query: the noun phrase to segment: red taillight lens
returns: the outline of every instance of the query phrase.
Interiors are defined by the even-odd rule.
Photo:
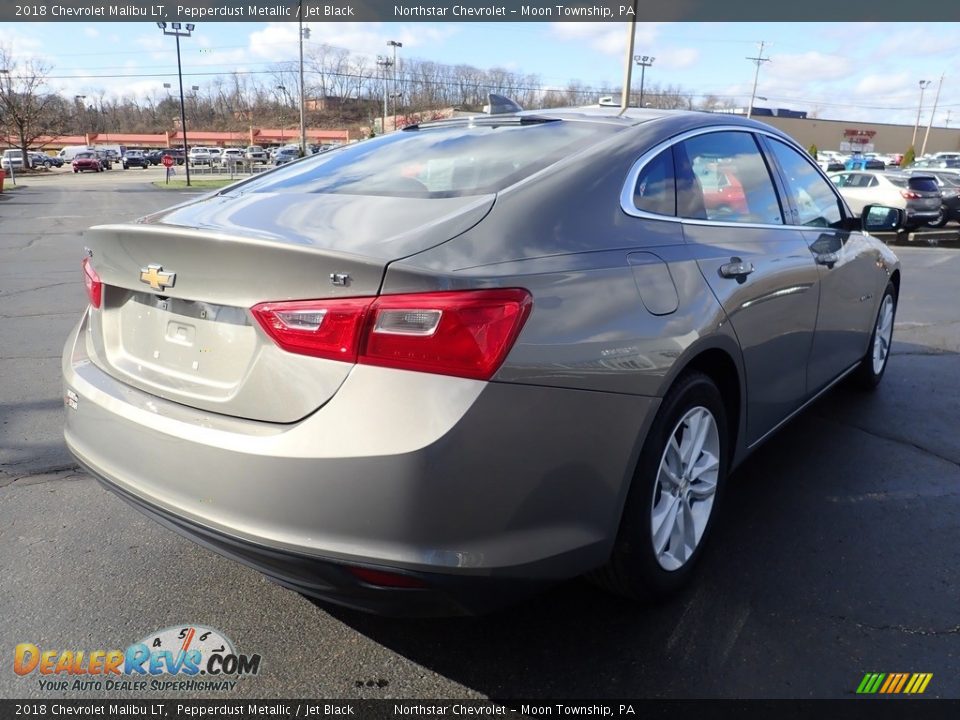
[[[97,310],[101,307],[102,299],[102,283],[96,271],[91,267],[89,257],[82,259],[82,266],[86,291],[89,299],[90,305]]]
[[[280,347],[290,352],[352,363],[356,363],[362,328],[373,298],[355,298],[342,300],[265,303],[252,308],[252,312],[261,325]]]
[[[496,372],[514,343],[532,307],[532,298],[525,289],[505,289],[411,294],[323,301],[299,301],[261,304],[252,309],[255,318],[280,347],[291,352],[350,362],[487,380]]]
[[[385,571],[359,567],[348,567],[347,570],[355,577],[364,583],[381,587],[414,589],[425,588],[426,584],[418,578],[407,575]]]
[[[922,197],[919,193],[913,191],[905,190],[901,190],[900,194],[903,198],[908,199],[918,199]]]

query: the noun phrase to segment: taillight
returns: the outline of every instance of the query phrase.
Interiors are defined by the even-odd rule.
[[[918,193],[913,191],[907,190],[901,190],[900,193],[903,198],[908,199],[920,199],[922,196]]]
[[[359,580],[367,584],[382,587],[412,589],[426,588],[426,584],[420,579],[416,577],[387,571],[351,566],[346,570]]]
[[[89,257],[85,257],[82,261],[82,266],[86,291],[89,299],[90,305],[97,310],[101,307],[102,299],[102,283],[98,275],[91,265]]]
[[[439,292],[319,301],[297,301],[260,304],[252,309],[255,318],[280,347],[291,352],[336,360],[486,380],[493,376],[512,347],[532,307],[531,295],[524,289],[487,290]]]

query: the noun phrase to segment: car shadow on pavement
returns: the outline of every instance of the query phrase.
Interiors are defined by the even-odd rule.
[[[660,605],[638,605],[613,597],[583,580],[568,582],[515,606],[478,618],[414,620],[378,617],[318,603],[319,607],[360,633],[416,663],[493,699],[688,697],[835,697],[851,695],[853,678],[866,660],[902,657],[906,644],[919,644],[929,662],[937,657],[927,633],[955,616],[955,598],[951,589],[960,543],[960,531],[953,525],[951,550],[924,563],[915,556],[943,511],[956,515],[960,509],[960,439],[929,434],[936,416],[960,407],[956,383],[944,392],[936,386],[960,375],[960,355],[900,343],[877,393],[862,393],[843,382],[777,433],[731,476],[711,538],[691,586]],[[892,636],[885,628],[915,627],[917,635]],[[878,565],[877,547],[884,547],[883,563]]]

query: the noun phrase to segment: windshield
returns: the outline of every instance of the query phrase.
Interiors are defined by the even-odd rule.
[[[287,189],[305,192],[432,198],[454,197],[494,193],[530,175],[619,131],[619,126],[597,123],[561,121],[539,121],[520,124],[514,117],[500,124],[489,121],[472,124],[411,128],[315,156],[245,184],[237,191],[274,192]]]

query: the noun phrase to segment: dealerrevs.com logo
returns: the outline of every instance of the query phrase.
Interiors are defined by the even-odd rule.
[[[41,690],[54,692],[75,691],[232,691],[241,677],[259,674],[261,659],[259,654],[246,655],[237,652],[232,642],[220,631],[199,625],[183,625],[169,628],[153,633],[121,650],[72,650],[44,649],[33,643],[19,643],[14,650],[14,673],[24,677],[36,677]]]

